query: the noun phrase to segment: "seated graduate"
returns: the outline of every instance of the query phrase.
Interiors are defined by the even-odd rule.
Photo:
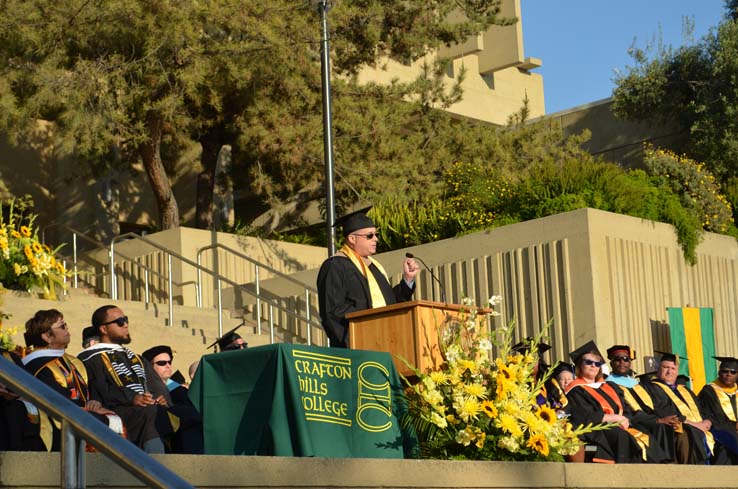
[[[366,208],[339,218],[335,224],[342,226],[345,244],[336,254],[324,261],[318,273],[317,282],[319,305],[322,326],[330,340],[330,347],[348,348],[349,344],[349,332],[347,314],[351,312],[380,307],[411,299],[415,288],[414,280],[420,267],[414,258],[406,258],[403,263],[403,280],[396,286],[392,287],[382,266],[370,256],[376,253],[378,233],[374,223],[366,214],[370,208]]]
[[[555,366],[551,376],[547,383],[547,389],[548,405],[560,414],[563,414],[568,402],[565,392],[568,386],[574,379],[574,365],[563,362]]]
[[[184,379],[179,371],[172,373],[173,354],[172,349],[166,345],[158,345],[143,352],[142,357],[149,361],[154,370],[166,385],[171,397],[172,404],[168,408],[169,412],[177,417],[175,432],[169,440],[169,448],[172,453],[195,454],[203,454],[203,432],[202,417],[189,398],[188,389],[184,384]]]
[[[32,404],[21,400],[20,396],[7,386],[0,383],[0,451],[42,451],[46,448],[39,434],[38,409]],[[22,361],[16,353],[0,348],[0,361],[10,361],[23,369]]]
[[[638,384],[638,380],[634,375],[632,368],[632,361],[636,359],[635,352],[629,345],[614,345],[607,350],[607,357],[610,361],[611,372],[606,381],[628,388],[630,388]]]
[[[112,411],[104,408],[101,403],[90,399],[89,392],[87,371],[82,362],[75,357],[66,353],[70,340],[70,329],[59,310],[38,310],[34,316],[26,322],[24,336],[27,346],[34,349],[21,360],[27,371],[65,397],[82,408],[104,424],[118,433],[123,435],[123,425],[121,419]],[[43,412],[39,412],[40,435],[47,449],[51,451],[58,451],[61,447],[61,424],[58,420],[51,418]]]
[[[569,354],[575,365],[576,377],[568,386],[566,392],[568,403],[566,411],[570,416],[571,423],[575,426],[604,423],[617,423],[618,425],[606,430],[592,432],[582,436],[582,441],[597,447],[593,462],[604,463],[639,463],[647,460],[647,446],[644,434],[630,426],[628,407],[623,405],[618,395],[609,384],[604,382],[602,372],[603,358],[594,342],[590,341]],[[572,461],[583,461],[584,455],[583,449],[579,455],[574,457]]]
[[[717,442],[711,463],[717,465],[738,465],[738,409],[736,405],[736,397],[738,374],[738,359],[731,357],[713,357],[720,362],[718,376],[713,382],[703,387],[699,394],[700,407],[704,418],[709,420],[712,424],[710,431]]]
[[[710,432],[711,422],[703,418],[696,395],[687,387],[677,383],[678,371],[678,357],[671,353],[663,353],[660,359],[656,378],[645,385],[653,404],[653,414],[660,418],[676,415],[678,422],[673,424],[676,462],[683,464],[708,464],[714,445],[714,438]]]

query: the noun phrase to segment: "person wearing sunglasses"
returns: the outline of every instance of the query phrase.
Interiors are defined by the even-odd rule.
[[[184,379],[181,373],[172,371],[173,353],[171,347],[164,345],[158,345],[143,352],[142,357],[149,362],[160,378],[166,385],[169,391],[172,403],[168,408],[169,413],[177,417],[179,421],[179,425],[172,436],[167,440],[169,448],[172,453],[191,454],[203,454],[203,433],[202,418],[189,398],[187,387],[184,383]]]
[[[661,354],[656,378],[645,386],[652,400],[653,406],[653,413],[660,418],[676,415],[678,422],[673,426],[676,462],[682,464],[696,464],[701,465],[709,463],[715,444],[714,438],[710,432],[711,422],[703,417],[699,401],[694,393],[686,386],[678,383],[679,357],[671,352]]]
[[[415,279],[420,267],[414,258],[407,258],[402,262],[403,278],[394,288],[390,284],[387,274],[381,264],[370,256],[376,254],[379,235],[374,223],[366,214],[370,208],[366,208],[340,217],[334,224],[343,228],[344,245],[335,255],[324,261],[318,273],[317,283],[321,323],[330,341],[330,347],[348,348],[349,344],[349,323],[345,316],[351,312],[384,306],[411,300],[415,289]]]
[[[65,352],[71,340],[70,329],[61,312],[55,309],[37,311],[25,324],[24,338],[29,352],[22,360],[25,369],[30,373],[119,434],[123,433],[122,420],[112,411],[103,407],[101,403],[90,398],[87,370],[81,361]],[[61,424],[43,412],[39,412],[40,434],[46,449],[50,451],[59,451],[61,447]]]
[[[630,408],[623,404],[615,390],[605,382],[602,370],[604,363],[603,357],[594,342],[590,341],[570,353],[575,369],[576,378],[567,386],[566,393],[568,401],[566,411],[574,428],[590,424],[613,423],[611,428],[582,435],[581,439],[584,443],[596,446],[596,451],[591,461],[601,463],[640,463],[647,460],[647,445],[643,442],[645,438],[641,432],[631,427],[629,418]],[[570,460],[576,462],[584,462],[584,448]]]
[[[608,382],[614,383],[627,388],[631,388],[638,384],[638,379],[634,377],[632,367],[632,361],[635,360],[635,351],[629,345],[614,345],[607,350],[607,357],[610,361],[611,373],[607,378]]]
[[[720,465],[738,465],[738,409],[736,401],[736,396],[738,376],[738,358],[722,356],[716,356],[715,359],[720,362],[717,379],[702,388],[698,396],[704,418],[709,419],[712,425],[710,430],[717,442],[711,464]]]
[[[84,362],[90,377],[91,396],[120,416],[125,424],[129,440],[148,453],[165,453],[163,438],[173,433],[166,410],[171,403],[169,392],[157,373],[146,360],[124,346],[131,343],[128,318],[121,309],[114,305],[108,305],[98,308],[92,315],[92,326],[97,329],[101,342],[84,350],[77,357]]]

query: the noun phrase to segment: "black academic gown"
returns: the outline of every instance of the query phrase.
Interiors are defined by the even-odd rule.
[[[625,415],[629,420],[631,426],[649,436],[649,442],[647,450],[648,463],[665,463],[675,461],[674,444],[674,434],[673,429],[669,425],[658,423],[658,417],[643,410],[640,406],[637,397],[633,396],[629,389],[613,382],[607,382],[618,395],[621,402],[624,407]],[[626,397],[629,393],[631,398]]]
[[[326,260],[321,266],[317,280],[320,313],[322,325],[330,340],[330,346],[345,348],[349,347],[348,328],[348,321],[345,316],[349,313],[372,308],[370,292],[368,282],[351,260],[341,255],[336,255]],[[368,268],[374,276],[381,290],[387,305],[410,300],[414,291],[415,285],[411,288],[403,280],[393,288],[373,263]]]
[[[25,405],[16,397],[7,399],[0,396],[0,451],[44,451],[44,445],[39,434],[39,423],[32,423],[29,419]],[[20,359],[16,354],[9,351],[0,349],[0,361],[11,361],[19,367],[24,368]]]
[[[140,384],[156,398],[163,394],[169,405],[172,402],[169,393],[161,380],[148,361],[136,355],[133,360],[119,350],[111,350],[108,345],[98,344],[81,352],[78,357],[83,361],[88,372],[91,398],[101,402],[103,406],[115,412],[122,420],[125,426],[128,439],[142,449],[145,442],[157,438],[164,438],[172,433],[172,428],[167,417],[166,410],[157,405],[141,407],[133,405],[133,400],[138,393],[126,385]],[[113,362],[125,365],[132,374],[124,376],[108,368],[105,356]],[[142,376],[135,372],[143,372]]]
[[[654,379],[645,386],[653,402],[653,409],[652,413],[659,418],[675,415],[682,421],[685,419],[675,404],[658,384],[669,385],[658,379]],[[683,430],[689,441],[689,464],[704,464],[708,461],[709,456],[704,433],[699,429],[682,422]],[[695,404],[699,407],[699,402],[693,392],[687,389]],[[673,390],[679,398],[683,400],[681,395],[678,390]]]
[[[40,380],[60,394],[81,408],[84,408],[89,397],[89,389],[86,381],[87,373],[78,371],[77,366],[66,355],[61,357],[55,356],[39,356],[25,363],[26,370]],[[52,421],[53,434],[52,446],[46,448],[52,451],[59,451],[61,447],[61,431],[59,426]],[[62,363],[59,371],[65,378],[60,380],[54,373],[50,364],[58,359]],[[104,424],[108,426],[108,417],[95,413],[88,413]]]
[[[614,427],[606,430],[597,431],[586,434],[581,437],[583,442],[597,446],[597,450],[592,461],[606,463],[639,463],[643,462],[642,450],[635,438],[625,429],[618,427]],[[569,414],[572,425],[576,427],[584,425],[602,423],[605,412],[600,402],[591,395],[583,386],[579,385],[569,389],[566,394],[568,401],[565,411]],[[614,399],[602,391],[601,396],[607,401],[614,413],[628,416],[624,411],[625,407],[621,408]]]
[[[736,393],[729,394],[720,389],[717,384],[708,384],[703,387],[698,397],[704,418],[710,420],[712,424],[711,431],[716,441],[715,452],[712,463],[716,465],[738,465],[738,434],[737,430],[738,410],[736,404]]]

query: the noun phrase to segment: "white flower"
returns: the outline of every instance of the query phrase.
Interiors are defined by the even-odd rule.
[[[446,418],[442,416],[436,412],[431,413],[431,422],[441,429],[446,428],[448,425]]]
[[[461,349],[458,345],[454,344],[449,347],[446,351],[446,357],[449,363],[456,363],[460,358],[462,353]]]
[[[479,343],[478,348],[481,350],[486,351],[490,351],[492,348],[492,342],[487,339],[481,339]]]
[[[488,300],[488,304],[492,307],[494,307],[502,303],[502,296],[500,295],[492,295]]]
[[[490,316],[494,316],[496,317],[502,315],[498,312],[496,311],[492,311],[488,314],[490,314]]]
[[[469,445],[473,439],[471,431],[468,431],[466,427],[465,429],[459,431],[456,436],[456,442],[465,446]]]
[[[502,436],[498,441],[498,447],[502,448],[512,453],[518,452],[520,448],[520,443],[512,436]]]
[[[465,306],[472,306],[473,304],[473,300],[469,297],[465,297],[461,299],[461,304]]]

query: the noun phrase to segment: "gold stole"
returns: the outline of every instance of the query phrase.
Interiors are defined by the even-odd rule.
[[[339,251],[346,255],[367,280],[369,288],[372,308],[382,307],[386,305],[385,299],[380,287],[375,278],[373,273],[369,270],[364,260],[345,244]],[[387,275],[385,271],[378,261],[370,259],[385,278],[387,278]]]
[[[664,390],[664,391],[670,399],[676,406],[680,413],[688,420],[694,422],[701,422],[702,420],[701,414],[690,393],[684,386],[678,384],[677,389],[681,394],[684,399],[684,401],[677,396],[668,385],[661,382],[654,382],[654,385],[657,385]],[[714,445],[714,439],[711,433],[708,431],[704,433],[710,452],[712,452]]]
[[[718,385],[714,383],[710,383],[708,387],[712,387],[720,404],[722,409],[725,414],[731,421],[736,422],[736,418],[731,401],[730,402],[730,397],[726,391]],[[735,396],[735,388],[733,393]]]

